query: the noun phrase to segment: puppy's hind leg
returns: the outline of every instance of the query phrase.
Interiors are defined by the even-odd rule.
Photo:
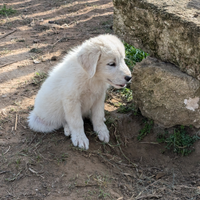
[[[37,132],[44,132],[42,133],[52,132],[60,127],[58,124],[56,124],[50,123],[46,121],[43,119],[42,119],[33,112],[35,111],[32,111],[29,116],[28,119],[28,124],[31,129]]]

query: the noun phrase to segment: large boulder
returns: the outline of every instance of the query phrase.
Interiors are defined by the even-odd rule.
[[[192,125],[198,128],[200,127],[200,106],[199,108],[200,100],[200,84],[198,80],[182,72],[176,67],[173,65],[168,63],[162,62],[154,58],[148,57],[134,67],[133,74],[132,83],[131,87],[133,92],[133,99],[134,103],[140,110],[143,115],[150,118],[154,120],[154,122],[167,128],[176,125]]]
[[[114,26],[113,26],[115,33],[129,43],[148,52],[152,56],[161,59],[161,60],[175,64],[181,70],[194,77],[198,78],[200,81],[200,5],[199,0],[113,0],[114,4]]]

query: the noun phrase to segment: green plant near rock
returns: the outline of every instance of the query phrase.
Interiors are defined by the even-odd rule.
[[[135,108],[133,104],[127,105],[121,104],[118,109],[117,112],[120,113],[127,113],[133,111],[135,111]]]
[[[150,133],[153,127],[154,122],[152,121],[154,120],[146,119],[144,121],[144,126],[140,131],[138,136],[137,137],[137,138],[140,142],[148,133]]]
[[[16,10],[14,10],[11,8],[7,8],[6,4],[4,4],[3,7],[0,8],[0,15],[6,16],[16,13]]]
[[[158,134],[157,139],[158,142],[160,143],[164,143],[166,144],[165,148],[169,150],[173,150],[173,152],[183,156],[189,155],[190,153],[194,151],[194,148],[192,147],[195,141],[199,140],[200,139],[197,135],[191,136],[187,134],[184,126],[180,126],[174,129],[174,133],[169,135],[167,131],[163,134]]]
[[[40,72],[35,72],[34,78],[33,79],[33,83],[36,85],[43,82],[47,77],[47,74],[44,72],[42,72],[38,71]]]
[[[124,88],[120,90],[117,90],[117,92],[119,92],[122,98],[128,102],[132,101],[132,90],[129,88]]]
[[[128,67],[132,70],[133,70],[133,66],[137,63],[135,62],[140,62],[149,55],[147,54],[149,53],[146,53],[143,51],[134,47],[135,46],[132,46],[124,42],[125,50],[126,57],[125,61]]]

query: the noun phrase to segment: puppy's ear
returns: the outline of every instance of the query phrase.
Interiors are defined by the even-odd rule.
[[[91,78],[95,75],[96,71],[97,64],[100,56],[100,49],[88,48],[83,46],[83,47],[78,54],[78,62],[82,65],[83,69],[87,72],[89,77]]]

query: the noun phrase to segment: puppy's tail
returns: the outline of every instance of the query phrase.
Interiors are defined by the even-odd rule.
[[[29,116],[28,119],[28,124],[31,129],[37,132],[41,132],[46,133],[54,131],[57,128],[50,123],[45,122],[44,120],[40,118],[32,111]]]

